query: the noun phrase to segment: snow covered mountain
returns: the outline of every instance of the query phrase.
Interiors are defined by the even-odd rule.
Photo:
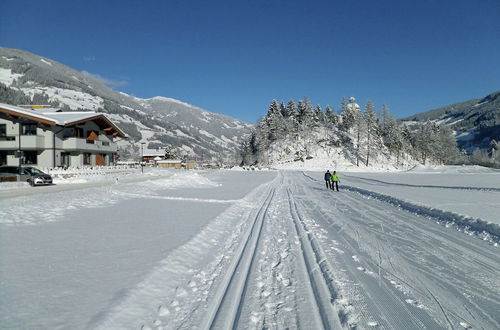
[[[88,110],[106,113],[129,135],[130,139],[119,142],[122,153],[132,155],[139,153],[141,143],[145,142],[147,148],[164,147],[182,155],[202,157],[206,159],[219,158],[223,155],[230,155],[234,153],[242,138],[250,132],[252,125],[231,117],[210,112],[174,99],[163,97],[156,97],[149,99],[142,99],[119,92],[107,86],[105,79],[89,73],[78,71],[55,61],[25,51],[0,47],[0,102],[14,104],[49,104],[69,110]]]
[[[401,119],[407,123],[433,121],[440,125],[445,124],[454,130],[457,141],[460,148],[465,149],[469,154],[477,148],[484,149],[491,149],[491,140],[500,141],[500,91],[497,91],[481,99],[474,99],[467,101],[450,105]]]

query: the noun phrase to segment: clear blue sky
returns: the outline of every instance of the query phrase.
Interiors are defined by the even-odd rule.
[[[227,1],[154,0],[120,1],[30,1],[0,1],[0,45],[29,51],[55,60],[76,69],[96,74],[110,81],[116,89],[143,98],[158,96],[172,97],[204,108],[252,122],[265,113],[271,99],[297,100],[305,95],[315,104],[331,104],[337,111],[342,96],[355,96],[362,106],[371,98],[379,110],[381,103],[387,103],[392,114],[401,117],[486,95],[500,89],[500,0],[414,0],[275,1],[269,0]]]

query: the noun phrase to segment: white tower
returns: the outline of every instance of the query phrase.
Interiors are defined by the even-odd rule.
[[[355,102],[355,98],[351,96],[347,105],[348,110],[352,110],[351,111],[355,110],[360,111],[360,106],[356,103]]]

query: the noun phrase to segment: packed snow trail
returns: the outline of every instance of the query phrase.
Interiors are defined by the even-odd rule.
[[[437,219],[416,209],[409,212],[391,203],[353,189],[336,192],[325,189],[322,174],[316,176],[299,172],[240,173],[220,171],[205,176],[181,175],[154,181],[42,194],[35,199],[16,197],[0,201],[2,268],[0,275],[0,303],[0,328],[147,329],[321,329],[357,328],[412,329],[500,329],[500,258],[499,247],[439,223]],[[47,215],[47,204],[53,207]]]
[[[236,205],[219,219],[223,222],[233,217],[233,235],[216,237],[225,241],[205,255],[204,259],[214,259],[205,268],[192,270],[192,275],[177,278],[175,293],[165,292],[165,299],[157,302],[157,309],[147,317],[138,315],[135,321],[125,314],[134,303],[132,300],[122,306],[102,327],[141,326],[145,329],[312,329],[367,328],[378,327],[390,329],[451,329],[470,328],[489,329],[500,328],[499,310],[500,306],[500,258],[497,247],[437,223],[431,219],[407,212],[385,202],[369,198],[355,192],[343,191],[339,193],[324,188],[322,180],[299,172],[287,172],[278,176],[273,182],[262,185],[246,198],[245,206]],[[208,285],[193,291],[188,288],[200,282]],[[170,278],[162,277],[160,281],[167,282]]]
[[[491,329],[499,328],[500,292],[500,257],[497,247],[436,223],[431,219],[401,210],[394,206],[353,192],[344,191],[339,193],[325,191],[318,195],[317,191],[322,181],[303,175],[304,179],[296,179],[296,194],[302,197],[304,208],[307,212],[318,236],[322,238],[325,248],[330,244],[331,260],[343,271],[335,274],[340,282],[345,281],[349,283],[341,293],[354,306],[350,322],[363,326],[374,324],[390,328],[456,328],[467,327]],[[311,206],[311,195],[317,195]]]

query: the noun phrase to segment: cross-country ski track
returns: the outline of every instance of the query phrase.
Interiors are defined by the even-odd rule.
[[[86,328],[109,329],[422,329],[500,329],[500,255],[498,245],[447,225],[430,213],[407,208],[358,188],[340,185],[340,193],[326,189],[320,174],[280,171],[271,179],[259,184],[243,197],[221,199],[217,196],[167,196],[159,190],[150,196],[135,194],[136,188],[104,188],[125,199],[148,198],[153,204],[168,201],[179,203],[228,205],[218,216],[208,223],[190,240],[168,252],[163,259],[131,288],[124,289],[107,309],[87,321]]]
[[[322,181],[300,172],[286,172],[278,174],[274,180],[257,188],[240,205],[236,203],[221,219],[239,214],[237,234],[230,237],[213,256],[205,255],[208,259],[213,258],[214,262],[204,269],[192,270],[193,275],[182,278],[172,296],[162,302],[151,315],[151,320],[142,324],[143,329],[248,329],[328,329],[351,328],[420,329],[500,328],[499,314],[500,306],[499,286],[500,272],[500,257],[496,246],[442,225],[428,217],[401,209],[391,204],[351,191],[334,192],[324,188]],[[125,326],[119,319],[127,310],[126,303],[110,318]],[[248,213],[240,211],[249,206]],[[107,327],[115,324],[103,322]]]

